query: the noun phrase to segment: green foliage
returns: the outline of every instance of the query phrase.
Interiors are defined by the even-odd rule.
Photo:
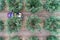
[[[4,23],[1,19],[0,21],[0,31],[3,31],[4,27]]]
[[[45,19],[44,27],[45,29],[50,31],[51,32],[55,32],[56,33],[58,28],[59,30],[60,28],[60,19],[56,17],[52,16],[51,17],[46,20]]]
[[[11,36],[10,40],[21,40],[20,37],[16,36],[12,37]]]
[[[43,7],[44,7],[47,11],[52,12],[56,11],[58,8],[59,6],[60,8],[60,0],[47,0]]]
[[[22,18],[14,17],[10,18],[7,20],[7,26],[8,32],[12,33],[13,32],[18,32],[22,25]]]
[[[37,11],[41,10],[42,6],[41,2],[39,1],[41,0],[26,0],[26,9],[31,12],[34,13],[39,12]]]
[[[0,37],[0,40],[4,40],[4,38],[2,37]]]
[[[55,36],[51,35],[47,37],[46,40],[57,40],[59,39]]]
[[[7,2],[9,6],[9,10],[12,11],[12,9],[14,13],[20,12],[22,10],[23,6],[22,2],[23,4],[22,0],[7,0]]]
[[[4,9],[5,5],[5,0],[0,0],[0,11],[2,11]]]
[[[33,36],[28,39],[29,40],[38,40],[40,39],[36,36]]]
[[[29,17],[28,16],[27,25],[26,26],[28,30],[32,31],[33,33],[35,29],[39,30],[40,32],[40,28],[41,29],[39,24],[41,21],[39,17],[34,15],[33,15]]]

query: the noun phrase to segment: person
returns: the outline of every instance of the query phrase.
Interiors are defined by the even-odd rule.
[[[21,12],[17,13],[17,17],[22,18],[23,21],[23,16],[24,18],[23,13],[19,13]]]
[[[13,11],[9,11],[11,12],[8,12],[7,17],[9,18],[13,17]]]
[[[20,19],[22,15],[22,13],[19,13],[18,16]]]

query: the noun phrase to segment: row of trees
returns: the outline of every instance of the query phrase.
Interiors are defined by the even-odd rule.
[[[35,13],[42,10],[43,8],[50,12],[53,12],[57,10],[60,6],[60,1],[58,0],[45,0],[47,1],[43,4],[44,3],[40,1],[42,0],[25,0],[27,1],[23,0],[8,0],[6,1],[9,7],[9,10],[12,11],[12,9],[14,13],[19,12],[21,12],[22,9],[23,11],[24,5],[26,10],[27,11],[31,11],[29,12]],[[0,10],[1,12],[4,8],[5,6],[6,5],[5,0],[0,0]],[[25,6],[24,3],[25,1]]]

